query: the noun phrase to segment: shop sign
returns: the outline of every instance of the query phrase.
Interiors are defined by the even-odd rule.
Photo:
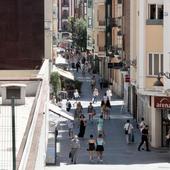
[[[170,109],[170,97],[154,97],[154,107],[157,108],[165,108]]]
[[[129,83],[130,81],[130,75],[125,75],[125,82]]]

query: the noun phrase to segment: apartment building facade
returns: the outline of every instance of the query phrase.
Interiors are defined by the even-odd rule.
[[[58,0],[58,44],[62,44],[63,41],[68,38],[71,37],[71,34],[68,29],[68,18],[71,17],[75,17],[75,0]],[[62,46],[65,47],[64,43]]]
[[[146,122],[149,126],[150,132],[150,142],[153,147],[158,147],[165,146],[165,137],[170,127],[169,112],[169,72],[170,68],[169,61],[169,43],[168,39],[169,31],[169,19],[168,12],[170,9],[170,2],[167,0],[151,0],[145,1],[141,0],[136,2],[131,2],[131,44],[131,56],[137,59],[136,71],[132,69],[130,70],[131,82],[131,103],[137,100],[137,120],[140,120],[141,117],[144,117]],[[134,110],[133,105],[131,109],[132,113]]]

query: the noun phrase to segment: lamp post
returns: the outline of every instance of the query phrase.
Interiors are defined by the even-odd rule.
[[[161,82],[161,78],[163,78],[160,76],[164,76],[168,79],[170,79],[170,73],[168,72],[163,73],[165,72],[159,72],[158,75],[156,82],[152,85],[157,86],[163,86],[165,85]]]

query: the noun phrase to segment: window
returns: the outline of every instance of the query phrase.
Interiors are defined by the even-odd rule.
[[[88,27],[91,28],[92,26],[92,17],[88,17]]]
[[[163,5],[158,5],[157,7],[158,15],[158,19],[163,19]]]
[[[92,8],[93,3],[92,0],[88,0],[88,8]]]
[[[7,99],[11,99],[13,97],[16,99],[20,99],[20,97],[21,91],[20,93],[21,88],[20,87],[12,86],[11,87],[7,87],[6,90],[6,97]]]
[[[68,22],[66,21],[62,23],[62,29],[63,31],[67,31],[68,29]]]
[[[149,4],[148,7],[148,19],[153,20],[159,19],[163,19],[163,5],[159,4]]]
[[[148,75],[152,75],[152,76],[154,75],[158,75],[159,72],[163,72],[163,54],[156,53],[156,54],[149,53],[148,56]]]

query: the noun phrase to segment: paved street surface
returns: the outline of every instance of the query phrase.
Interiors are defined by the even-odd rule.
[[[132,169],[137,170],[170,170],[170,151],[166,148],[157,149],[151,148],[151,152],[146,152],[145,150],[137,151],[137,147],[140,141],[140,136],[139,131],[136,127],[136,123],[132,119],[131,114],[124,111],[120,112],[123,101],[119,98],[113,95],[111,104],[112,108],[111,119],[104,122],[104,130],[106,135],[104,139],[105,141],[105,150],[103,156],[103,164],[97,162],[97,158],[93,163],[90,164],[87,149],[87,141],[91,133],[96,137],[96,120],[100,114],[100,101],[99,101],[93,105],[96,109],[97,113],[95,117],[94,123],[88,122],[86,130],[84,139],[80,139],[81,144],[81,148],[79,154],[79,158],[77,164],[70,164],[70,161],[68,157],[68,154],[70,150],[69,144],[70,140],[68,136],[68,130],[66,122],[62,122],[59,131],[59,137],[57,147],[58,151],[57,155],[58,163],[56,166],[49,166],[44,169],[48,170],[59,169],[66,170],[64,169],[75,170],[87,169],[108,170],[123,170],[127,169],[132,170]],[[90,85],[91,75],[82,76],[81,73],[75,73],[76,78],[83,82],[82,89],[81,98],[80,100],[84,109],[83,112],[87,117],[87,107],[92,97],[92,94]],[[125,137],[123,127],[127,119],[131,119],[135,128],[135,143],[127,145],[125,141]],[[99,90],[101,98],[106,90],[107,89],[102,89],[104,90]],[[77,126],[74,130],[75,134],[77,134],[79,130]],[[75,101],[70,101],[73,103]],[[71,109],[74,110],[74,108]]]

